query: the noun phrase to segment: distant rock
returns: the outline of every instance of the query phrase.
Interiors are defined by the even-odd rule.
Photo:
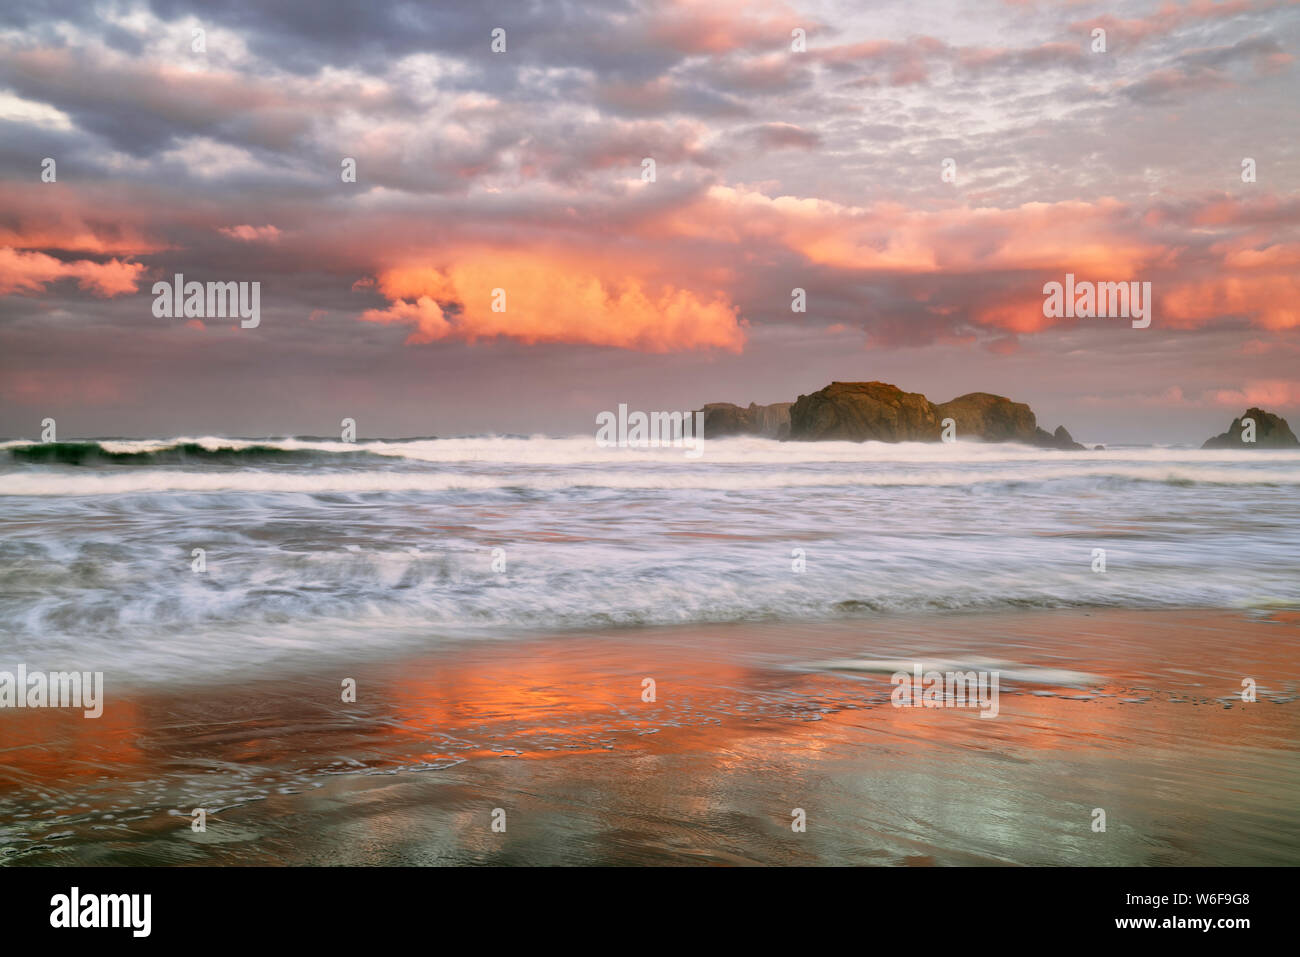
[[[1036,417],[1028,405],[1014,402],[1007,398],[977,391],[934,406],[940,420],[951,417],[956,423],[957,438],[976,438],[994,442],[1011,441],[1040,445],[1038,435],[1045,435],[1049,442],[1052,437],[1036,427]]]
[[[1093,447],[1093,451],[1106,451],[1106,446],[1098,444]]]
[[[1041,429],[1037,429],[1034,444],[1040,447],[1071,451],[1076,450],[1087,450],[1084,445],[1075,441],[1064,426],[1060,426],[1050,435]]]
[[[794,402],[781,402],[764,405],[758,405],[751,403],[748,410],[752,415],[760,435],[775,438],[784,439],[789,436],[791,425],[791,416],[790,411]]]
[[[880,382],[835,382],[812,394],[799,396],[796,402],[744,408],[730,403],[713,403],[703,406],[705,436],[750,434],[804,441],[831,440],[900,442],[941,440],[944,419],[952,418],[958,440],[1023,443],[1044,448],[1085,450],[1062,425],[1052,434],[1038,427],[1035,415],[1028,405],[989,393],[974,392],[938,405],[921,394],[905,392],[892,384]]]
[[[1206,440],[1201,449],[1224,449],[1228,448],[1253,449],[1300,448],[1300,442],[1290,428],[1286,421],[1278,416],[1258,408],[1253,407],[1245,411],[1242,417],[1234,419],[1228,431]],[[1255,439],[1253,443],[1243,441],[1243,419],[1250,419],[1254,421],[1255,429]]]
[[[788,437],[790,430],[790,410],[793,403],[784,402],[767,405],[750,404],[747,408],[729,403],[710,403],[703,406],[704,417],[703,421],[704,437],[711,438],[738,435],[756,435],[780,439]]]
[[[1075,442],[1064,426],[1058,427],[1054,433],[1049,433],[1037,425],[1035,414],[1027,404],[1014,402],[1008,398],[988,393],[978,392],[965,395],[935,406],[940,419],[951,417],[955,421],[958,440],[973,438],[987,442],[1019,442],[1039,447],[1066,450],[1084,450],[1085,446]]]
[[[800,395],[790,410],[790,436],[791,440],[906,441],[934,441],[940,439],[940,422],[934,405],[920,393],[907,393],[893,385],[880,382],[832,382],[829,386],[809,395]]]
[[[746,408],[730,403],[708,403],[702,407],[704,434],[709,437],[717,437],[748,433],[752,429]]]

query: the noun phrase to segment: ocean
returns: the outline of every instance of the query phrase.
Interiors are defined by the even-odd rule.
[[[679,449],[599,448],[593,437],[490,437],[357,441],[196,438],[0,444],[0,863],[29,865],[526,864],[1296,864],[1299,860],[1300,729],[1300,454],[1148,447],[1060,453],[1006,445],[787,443],[754,438],[709,439],[698,459]],[[916,706],[899,707],[890,673],[987,676],[993,706]],[[103,678],[88,706],[13,707],[5,689],[71,671]]]
[[[1104,451],[1062,452],[992,444],[793,443],[746,437],[710,440],[698,460],[675,448],[599,448],[591,437],[487,437],[377,441],[192,437],[0,445],[0,660],[113,673],[119,685],[210,681],[307,657],[385,654],[454,638],[504,639],[529,633],[684,624],[855,619],[897,613],[1038,608],[1188,608],[1271,609],[1300,607],[1300,452],[1225,452],[1173,447],[1114,447]]]

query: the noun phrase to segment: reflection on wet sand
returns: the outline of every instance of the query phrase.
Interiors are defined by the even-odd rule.
[[[1296,811],[1300,623],[1293,615],[1254,620],[1226,612],[1073,612],[879,618],[855,623],[669,628],[445,645],[415,659],[255,678],[243,684],[130,694],[108,677],[104,717],[49,711],[0,711],[0,861],[25,864],[528,863],[817,863],[1300,864],[1300,815]],[[888,674],[851,664],[885,659],[952,662],[1004,670],[999,717],[982,721],[974,709],[893,709]],[[1241,678],[1256,679],[1259,702],[1240,702]],[[340,701],[343,678],[357,679],[357,702]],[[206,833],[189,827],[195,808],[207,809]],[[806,812],[807,832],[791,831],[795,808]],[[504,809],[506,832],[492,830],[492,809]],[[643,701],[643,678],[655,679],[655,701]],[[1106,813],[1106,832],[1091,830],[1097,807]]]

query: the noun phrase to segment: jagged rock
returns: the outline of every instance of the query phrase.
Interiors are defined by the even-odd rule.
[[[703,425],[705,438],[712,438],[743,434],[749,434],[781,439],[788,436],[790,428],[790,409],[793,403],[785,402],[762,406],[752,403],[746,408],[729,403],[709,403],[704,405],[702,411],[704,415]]]
[[[1253,406],[1240,417],[1234,419],[1228,431],[1206,440],[1200,448],[1209,449],[1238,448],[1243,449],[1259,448],[1270,449],[1300,447],[1300,442],[1290,428],[1286,420]],[[1255,424],[1255,439],[1253,443],[1243,441],[1242,419],[1253,419]]]
[[[905,441],[934,441],[940,438],[939,418],[932,403],[921,394],[905,392],[893,385],[879,382],[833,382],[828,386],[810,395],[800,395],[790,410],[790,438],[794,440]]]
[[[1064,426],[1058,426],[1053,435],[1054,447],[1066,450],[1087,450],[1086,446],[1074,440],[1072,436]]]
[[[1038,447],[1065,450],[1086,450],[1085,446],[1074,441],[1071,434],[1061,425],[1054,433],[1049,433],[1038,427],[1030,443]]]

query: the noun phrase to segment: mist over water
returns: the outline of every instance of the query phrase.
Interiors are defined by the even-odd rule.
[[[137,682],[214,679],[248,668],[337,654],[419,647],[448,638],[502,638],[541,631],[686,623],[827,620],[910,612],[1037,607],[1300,607],[1300,453],[1131,448],[1069,453],[1007,445],[784,443],[754,438],[706,440],[702,458],[687,458],[682,449],[600,449],[591,436],[357,442],[198,438],[0,445],[0,662],[126,672]],[[206,572],[191,570],[194,548],[205,549]],[[1105,549],[1106,573],[1093,572],[1093,549]],[[504,549],[505,571],[492,570],[495,548]]]

